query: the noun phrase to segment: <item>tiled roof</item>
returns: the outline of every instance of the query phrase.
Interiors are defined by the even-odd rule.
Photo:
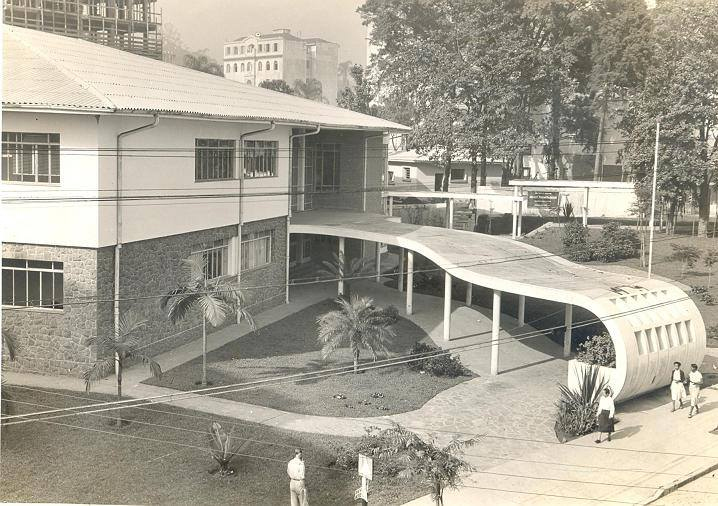
[[[95,111],[101,113],[124,113],[141,112],[206,117],[221,119],[271,120],[291,124],[321,125],[326,127],[380,130],[406,130],[402,125],[344,109],[248,85],[85,41],[17,27],[4,26],[2,102],[4,109],[26,108],[71,111]]]

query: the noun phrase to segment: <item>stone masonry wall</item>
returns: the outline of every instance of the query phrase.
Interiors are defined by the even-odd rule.
[[[43,372],[79,376],[94,360],[93,351],[84,344],[86,339],[98,333],[98,305],[96,301],[98,294],[98,250],[91,249],[5,243],[2,247],[3,258],[54,261],[63,262],[64,308],[60,310],[51,310],[38,308],[18,309],[5,308],[2,312],[2,331],[13,336],[17,344],[17,357],[15,362],[4,361],[3,366],[9,370],[32,372]]]

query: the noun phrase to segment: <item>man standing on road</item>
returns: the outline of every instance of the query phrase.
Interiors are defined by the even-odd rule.
[[[305,482],[305,465],[303,461],[302,451],[301,448],[295,448],[295,457],[289,461],[287,468],[287,472],[290,479],[290,500],[291,506],[308,506],[307,494],[307,490]]]
[[[671,412],[676,411],[676,402],[680,403],[678,408],[683,409],[683,400],[685,399],[686,395],[684,384],[685,382],[685,377],[684,373],[680,368],[682,363],[678,362],[674,362],[674,369],[672,372],[670,387],[672,402],[672,407]]]
[[[690,406],[689,419],[693,416],[694,407],[697,415],[699,412],[699,408],[698,403],[699,401],[700,389],[703,383],[703,376],[698,370],[697,364],[691,364],[691,371],[689,374],[689,382]]]

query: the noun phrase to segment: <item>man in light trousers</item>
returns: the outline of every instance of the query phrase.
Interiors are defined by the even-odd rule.
[[[291,506],[308,506],[307,491],[305,480],[305,465],[303,461],[302,451],[301,448],[295,448],[295,457],[289,461],[287,468],[287,473],[290,479],[290,500]]]

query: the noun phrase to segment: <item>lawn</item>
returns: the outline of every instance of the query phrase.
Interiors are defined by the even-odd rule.
[[[333,467],[337,447],[355,441],[351,439],[273,429],[256,424],[205,416],[201,413],[167,406],[122,410],[122,416],[130,420],[130,424],[119,429],[109,424],[114,412],[101,416],[83,415],[52,420],[53,424],[34,422],[7,427],[2,430],[0,502],[193,505],[199,504],[282,505],[289,503],[286,464],[293,455],[293,447],[300,446],[304,451],[311,505],[353,504],[353,494],[360,481],[356,473]],[[233,464],[236,476],[223,478],[208,472],[216,467],[207,451],[208,429],[214,419],[229,428],[235,423],[235,436],[252,440],[243,446]],[[373,504],[401,504],[429,492],[413,479],[402,482],[375,474],[370,497]],[[110,398],[97,394],[85,395],[64,391],[37,392],[7,387],[13,399],[37,405],[63,407],[82,405]],[[15,404],[18,413],[41,410],[39,406]]]
[[[470,378],[469,376],[454,378],[436,377],[411,371],[405,364],[357,373],[353,373],[265,386],[221,395],[225,398],[297,413],[317,415],[362,417],[394,414],[418,409],[438,393]],[[348,348],[341,348],[326,361],[321,360],[320,351],[321,347],[317,341],[316,317],[336,308],[335,301],[325,300],[263,328],[256,334],[247,335],[208,354],[208,380],[214,385],[226,385],[301,373],[309,373],[352,364],[352,358]],[[183,390],[196,389],[195,381],[201,377],[201,356],[193,360],[164,373],[161,379],[149,379],[145,383]],[[400,317],[394,328],[397,336],[386,344],[391,356],[406,355],[416,341],[432,342],[423,330],[408,320]],[[364,352],[362,364],[371,364],[369,353]]]
[[[672,253],[671,243],[694,246],[703,251],[713,248],[718,248],[718,238],[701,238],[689,235],[668,235],[661,232],[654,235],[653,272],[657,275],[676,280],[688,286],[707,285],[708,279],[708,272],[701,257],[694,268],[681,273],[681,263],[667,259]],[[562,254],[561,231],[558,227],[552,227],[523,240],[527,243],[556,254]],[[702,302],[697,296],[692,296],[703,318],[707,328],[718,324],[718,305],[709,306]],[[613,262],[609,265],[621,265],[644,271],[639,258],[633,258]],[[714,272],[711,282],[711,293],[718,298],[718,272]],[[590,229],[590,238],[595,239],[600,235],[600,229]],[[596,261],[586,262],[586,265],[600,267],[605,264]],[[712,347],[718,347],[718,340],[710,339],[708,344]],[[718,271],[718,266],[714,266],[714,271]]]

